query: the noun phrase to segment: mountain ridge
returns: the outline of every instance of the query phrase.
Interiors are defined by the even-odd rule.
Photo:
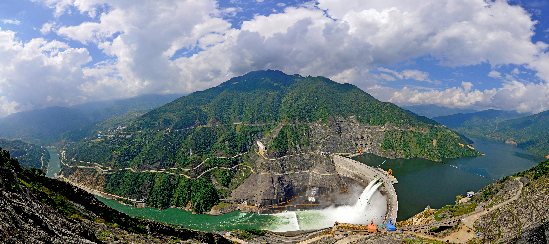
[[[268,70],[251,72],[245,75],[232,78],[216,87],[193,93],[151,111],[141,117],[125,128],[113,128],[99,137],[90,137],[78,142],[65,144],[63,163],[69,165],[60,172],[66,177],[102,177],[103,186],[91,185],[99,190],[130,198],[147,198],[149,206],[164,208],[172,206],[185,207],[190,202],[193,209],[197,212],[207,211],[221,199],[229,199],[232,193],[240,187],[258,185],[251,182],[256,174],[281,175],[276,180],[266,176],[260,179],[276,182],[237,191],[250,193],[240,200],[263,206],[278,203],[298,196],[311,187],[318,187],[322,190],[341,189],[342,180],[336,177],[322,186],[313,181],[304,183],[290,174],[312,170],[318,173],[330,174],[334,172],[333,162],[326,155],[332,153],[354,154],[359,153],[370,153],[391,158],[407,158],[420,157],[434,160],[480,155],[461,137],[449,129],[432,120],[408,112],[391,103],[381,102],[352,84],[340,84],[323,77],[304,77],[297,75],[287,75],[279,71]],[[100,164],[104,170],[118,170],[112,174],[103,175],[78,169],[82,164]],[[266,192],[274,192],[261,199],[253,198]],[[187,194],[184,189],[198,189]],[[260,150],[258,141],[266,147]],[[267,189],[263,187],[273,187],[279,190]]]

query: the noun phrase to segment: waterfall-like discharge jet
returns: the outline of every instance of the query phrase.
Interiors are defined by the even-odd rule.
[[[268,229],[281,231],[300,230],[309,230],[325,228],[332,226],[337,221],[342,223],[363,224],[368,224],[372,220],[377,224],[381,224],[387,211],[387,206],[386,197],[381,194],[378,190],[383,183],[377,178],[370,182],[368,186],[363,190],[359,198],[355,204],[351,206],[334,206],[321,210],[303,210],[279,213],[274,215],[278,217],[277,224],[269,226]]]

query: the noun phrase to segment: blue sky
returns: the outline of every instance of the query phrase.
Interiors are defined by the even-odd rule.
[[[235,76],[259,69],[277,69],[290,74],[324,76],[342,83],[352,83],[381,100],[403,105],[433,104],[447,107],[514,110],[526,113],[536,113],[549,109],[549,22],[549,1],[414,0],[376,0],[260,1],[163,0],[2,0],[0,6],[0,116],[22,111],[51,106],[68,106],[91,101],[128,97],[149,93],[188,93],[209,88]]]

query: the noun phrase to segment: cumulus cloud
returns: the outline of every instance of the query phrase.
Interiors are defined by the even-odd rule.
[[[500,88],[489,89],[482,91],[476,90],[472,90],[473,84],[469,82],[462,82],[462,87],[454,87],[440,91],[437,90],[422,92],[417,89],[411,89],[407,87],[399,91],[394,92],[388,101],[403,105],[435,104],[450,107],[485,109],[515,110],[521,113],[530,113],[528,112],[538,113],[549,109],[549,85],[546,83],[521,82],[515,80],[508,81]]]
[[[469,107],[486,106],[486,104],[490,104],[490,99],[497,93],[496,89],[480,91],[479,90],[469,91],[472,85],[466,83],[461,87],[454,87],[442,91],[434,90],[425,92],[421,92],[416,89],[412,89],[405,87],[401,90],[394,93],[392,97],[389,101],[397,104],[406,105],[433,104],[449,107],[457,107],[464,108]]]
[[[71,48],[65,43],[57,41],[47,41],[41,38],[33,39],[26,43],[19,42],[12,31],[4,31],[0,29],[0,73],[0,94],[4,94],[0,100],[4,115],[18,111],[38,108],[48,105],[66,105],[80,101],[78,86],[86,82],[82,72],[82,66],[92,60],[87,50],[82,48]]]
[[[501,78],[501,73],[497,71],[493,70],[489,72],[488,76],[494,78]]]
[[[56,23],[57,22],[50,22],[43,24],[42,29],[41,27],[40,32],[44,35],[49,33],[54,27]]]
[[[348,82],[398,103],[435,103],[437,99],[449,106],[488,106],[497,100],[495,95],[510,91],[522,107],[534,110],[540,107],[526,101],[517,91],[546,87],[545,83],[537,84],[510,83],[501,88],[481,91],[472,90],[472,83],[464,82],[462,86],[443,90],[422,91],[411,87],[399,90],[379,86],[380,80],[411,79],[423,82],[440,83],[429,79],[429,73],[418,70],[406,70],[399,72],[375,67],[393,64],[428,55],[435,58],[440,65],[461,66],[489,63],[493,68],[508,64],[522,65],[534,71],[542,80],[549,81],[549,54],[545,53],[548,45],[542,42],[532,43],[535,22],[522,7],[509,5],[506,1],[487,2],[480,0],[453,1],[449,0],[375,0],[371,1],[349,0],[344,3],[334,0],[320,0],[295,7],[286,7],[284,11],[266,16],[258,15],[242,24],[240,29],[231,29],[231,24],[222,18],[238,11],[234,9],[220,9],[214,0],[141,0],[137,3],[132,0],[36,0],[52,8],[56,17],[67,13],[72,9],[95,19],[74,26],[61,23],[41,26],[44,34],[53,31],[63,38],[98,47],[110,60],[83,67],[90,59],[86,49],[69,47],[66,43],[37,39],[23,44],[12,37],[0,40],[13,59],[3,59],[0,70],[1,89],[10,91],[7,99],[22,106],[54,103],[48,101],[75,103],[84,99],[95,99],[98,93],[104,96],[127,96],[144,93],[192,92],[216,85],[234,76],[258,69],[278,69],[291,74],[320,75],[332,78],[339,82]],[[38,85],[67,83],[78,92],[55,95],[50,99],[37,100],[20,94],[16,80],[29,85],[42,73],[51,72],[38,81]],[[16,61],[27,57],[42,66],[34,73],[17,76],[6,68],[24,64]],[[48,89],[36,91],[36,97],[47,97]],[[369,73],[369,69],[381,72],[379,76]],[[48,45],[58,47],[45,50]],[[109,11],[99,11],[106,6]]]

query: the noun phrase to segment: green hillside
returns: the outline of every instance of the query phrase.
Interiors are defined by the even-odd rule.
[[[435,117],[433,119],[451,128],[464,135],[475,138],[483,138],[513,144],[523,149],[532,153],[545,156],[549,154],[549,111],[542,112],[534,115],[528,116],[512,111],[487,110],[478,112],[466,114],[456,114],[448,116]]]
[[[446,116],[435,117],[432,119],[470,137],[481,138],[494,131],[501,122],[512,119],[523,117],[528,115],[518,113],[514,111],[506,111],[489,109],[487,110],[471,113],[459,113]]]
[[[304,77],[297,75],[287,75],[279,71],[268,70],[251,72],[243,76],[233,78],[216,87],[188,95],[149,112],[134,121],[125,128],[121,127],[105,130],[101,137],[89,137],[78,142],[65,142],[65,163],[76,165],[88,162],[101,164],[106,169],[126,169],[104,176],[104,190],[117,194],[134,198],[147,198],[149,205],[161,208],[172,206],[184,207],[190,201],[194,210],[200,212],[207,210],[221,198],[227,198],[250,174],[252,170],[264,170],[258,160],[256,141],[262,141],[267,146],[266,157],[275,158],[283,156],[319,152],[342,153],[354,153],[362,148],[380,156],[409,158],[418,157],[434,160],[478,155],[480,154],[467,146],[467,141],[449,129],[432,120],[409,113],[393,104],[381,102],[353,85],[340,84],[323,77]],[[302,166],[280,164],[268,170],[283,170]],[[82,174],[75,168],[65,168],[62,172],[66,175]],[[193,195],[182,195],[183,190],[196,188],[202,191],[193,191]]]
[[[34,168],[40,169],[46,172],[50,157],[49,152],[43,147],[17,140],[9,141],[11,140],[0,139],[0,147],[9,152],[12,157],[17,159],[22,167],[27,169]]]
[[[360,122],[375,125],[381,125],[388,122],[398,125],[410,124],[414,126],[419,125],[419,121],[394,104],[381,102],[351,84],[340,84],[323,77],[302,77],[297,75],[291,76],[278,71],[253,71],[243,76],[233,78],[216,87],[182,97],[148,113],[135,122],[133,130],[152,129],[180,129],[198,125],[205,125],[212,119],[222,124],[229,124],[234,122],[255,123],[282,122],[310,122],[320,120],[327,121],[329,116],[340,116],[347,117],[355,114]]]
[[[518,147],[530,152],[540,155],[549,155],[549,111],[545,111],[534,115],[522,118],[514,119],[501,122],[494,131],[486,135],[487,138],[502,141],[511,141],[516,142]]]

